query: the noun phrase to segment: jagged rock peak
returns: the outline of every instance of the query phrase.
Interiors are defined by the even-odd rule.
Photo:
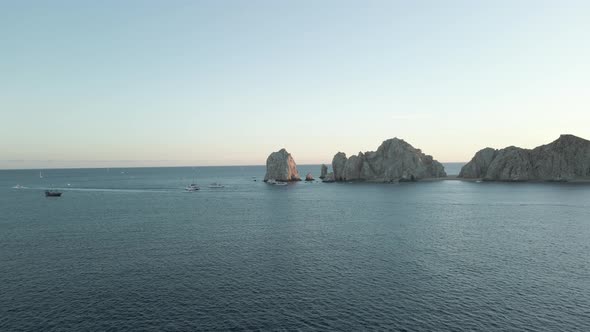
[[[478,151],[470,162],[465,165],[460,172],[459,177],[468,178],[480,178],[490,181],[567,181],[579,179],[586,179],[590,177],[590,141],[573,135],[561,135],[558,139],[548,144],[531,149],[525,149],[512,146],[498,150],[488,148]]]
[[[361,152],[358,155],[347,158],[345,153],[340,152],[335,155],[332,163],[334,175],[336,181],[353,181],[357,180],[364,181],[380,182],[403,181],[407,180],[412,181],[426,178],[441,177],[447,176],[443,166],[431,156],[426,155],[403,140],[396,137],[391,139],[386,140],[378,147],[377,151]]]

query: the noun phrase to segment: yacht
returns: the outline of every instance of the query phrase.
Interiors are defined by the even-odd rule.
[[[45,196],[48,197],[61,197],[62,193],[54,190],[46,190],[45,192]]]
[[[193,192],[198,190],[200,189],[198,185],[193,183],[193,184],[188,185],[185,189],[185,190],[189,192]]]
[[[269,179],[267,182],[267,184],[275,185],[280,186],[285,186],[289,184],[287,182],[277,181],[274,179]]]

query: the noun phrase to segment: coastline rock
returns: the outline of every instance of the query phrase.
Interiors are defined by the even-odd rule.
[[[334,157],[332,163],[335,181],[361,181],[382,182],[405,181],[415,181],[426,178],[447,177],[443,166],[438,161],[434,160],[432,156],[426,155],[403,140],[397,138],[393,138],[383,142],[376,151],[366,152],[347,158],[345,154],[341,152],[337,153]]]
[[[314,179],[312,174],[311,173],[307,173],[306,178],[305,176],[305,181],[313,181],[316,179]]]
[[[331,183],[335,182],[335,180],[334,173],[332,172],[328,173],[327,173],[325,177],[322,181],[327,183]]]
[[[531,149],[525,149],[512,146],[498,150],[487,148],[477,152],[470,162],[463,167],[459,175],[462,178],[481,178],[487,181],[567,181],[579,179],[586,179],[590,177],[590,141],[571,135],[561,135],[558,139],[551,143]]]
[[[267,159],[266,164],[266,168],[267,168],[265,176],[264,181],[265,182],[272,179],[273,180],[286,182],[291,181],[300,181],[301,179],[297,169],[296,164],[291,155],[284,148],[279,151],[271,153]]]
[[[463,166],[460,172],[459,177],[470,178],[478,178],[481,174],[485,174],[489,166],[496,155],[497,154],[497,150],[488,147],[478,151],[469,163]]]
[[[321,167],[321,173],[319,178],[322,179],[324,179],[325,178],[327,174],[328,168],[325,164],[322,164]]]
[[[344,166],[343,175],[344,179],[348,181],[360,180],[361,171],[363,164],[363,159],[364,155],[360,152],[357,156],[351,156],[346,162]]]
[[[344,170],[347,159],[346,154],[341,152],[338,152],[334,157],[332,162],[332,166],[335,180],[338,181],[343,181],[344,177]]]

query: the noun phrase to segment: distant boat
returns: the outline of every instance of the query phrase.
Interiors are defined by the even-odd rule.
[[[274,179],[269,179],[267,182],[267,184],[281,186],[289,185],[288,184],[287,182],[277,181]]]
[[[195,178],[193,177],[193,182],[184,189],[189,192],[193,192],[198,190],[201,188],[195,183]]]
[[[198,185],[193,183],[193,184],[188,185],[185,189],[187,191],[192,192],[196,191],[200,189]]]
[[[46,190],[45,192],[45,196],[48,197],[61,197],[62,193],[54,190]]]
[[[39,174],[39,178],[43,178],[42,172],[40,170]]]
[[[215,182],[211,184],[207,187],[210,188],[224,188],[225,186],[219,183]]]
[[[22,186],[18,184],[12,187],[14,189],[24,189],[27,187]]]

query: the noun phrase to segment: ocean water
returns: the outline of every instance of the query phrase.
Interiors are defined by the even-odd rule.
[[[296,330],[503,331],[590,331],[590,185],[555,183],[485,183],[446,181],[394,184],[330,184],[301,182],[280,187],[263,184],[264,167],[150,168],[43,170],[39,178],[39,170],[0,171],[0,331],[89,331]],[[45,198],[42,188],[63,188],[63,198]],[[194,178],[204,188],[191,194],[182,190]],[[300,166],[300,173],[319,172],[319,166]],[[206,184],[217,181],[227,185],[221,189],[208,189]],[[16,183],[28,188],[11,189]]]

